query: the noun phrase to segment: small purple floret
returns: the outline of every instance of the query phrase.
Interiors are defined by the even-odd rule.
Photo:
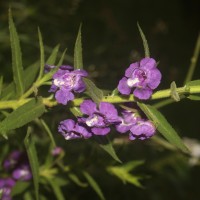
[[[125,72],[125,76],[120,80],[118,85],[118,89],[121,94],[127,95],[131,94],[132,90],[134,89],[133,93],[135,97],[139,98],[140,99],[148,99],[152,96],[153,90],[157,88],[160,83],[161,79],[162,76],[160,72],[157,68],[156,61],[152,58],[143,58],[142,60],[138,62],[132,63],[129,67]]]
[[[11,178],[3,178],[5,179],[0,178],[0,188],[1,200],[10,200],[12,199],[11,195],[11,191],[14,185],[15,185],[15,181]]]
[[[110,132],[110,128],[109,126],[113,124],[117,124],[120,123],[120,119],[118,115],[118,113],[115,107],[111,104],[106,102],[102,102],[99,104],[99,108],[97,108],[96,103],[95,103],[91,100],[86,100],[80,105],[80,109],[81,111],[85,116],[78,119],[80,123],[82,123],[88,126],[88,128],[90,128],[92,133],[96,135],[105,135],[109,133]]]
[[[81,69],[73,70],[73,68],[71,66],[67,65],[61,65],[58,70],[53,76],[52,86],[51,87],[49,91],[55,93],[55,97],[58,103],[60,103],[64,105],[66,105],[68,101],[70,101],[74,99],[74,92],[76,93],[80,93],[84,91],[86,87],[84,82],[83,81],[83,77],[85,77],[88,75],[86,71]]]
[[[76,139],[80,138],[84,138],[86,139],[92,136],[92,133],[85,128],[85,127],[80,125],[79,123],[75,123],[75,121],[71,119],[66,119],[68,120],[61,121],[58,128],[58,132],[59,132],[63,135],[66,140]]]
[[[124,133],[130,130],[133,125],[135,125],[140,117],[135,113],[131,111],[127,110],[123,110],[121,113],[122,115],[121,119],[121,123],[117,125],[116,126],[116,130],[121,133]]]
[[[31,167],[27,164],[24,164],[15,169],[12,173],[12,177],[16,180],[27,181],[31,179],[32,179],[32,174],[30,168]]]
[[[142,140],[147,139],[151,137],[155,134],[156,130],[156,129],[152,122],[151,121],[139,120],[138,121],[130,130],[129,139],[131,140],[135,140],[136,138]]]
[[[63,151],[64,150],[60,147],[58,146],[54,148],[53,148],[51,152],[52,156],[59,156]]]

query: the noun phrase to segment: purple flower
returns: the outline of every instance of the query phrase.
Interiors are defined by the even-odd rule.
[[[112,124],[115,124],[120,123],[120,119],[118,116],[117,110],[116,109],[112,104],[104,102],[101,102],[99,105],[99,109],[97,109],[97,104],[90,100],[86,100],[80,105],[80,109],[81,111],[84,115],[88,115],[88,117],[80,117],[78,121],[88,126],[95,135],[105,135],[109,133],[110,131],[110,127],[108,127]]]
[[[12,188],[15,184],[15,181],[11,178],[3,178],[5,179],[0,179],[0,194],[1,200],[9,200],[13,199],[11,197],[11,192]]]
[[[78,123],[75,123],[75,121],[71,119],[66,119],[68,120],[61,121],[59,127],[58,126],[58,131],[63,135],[66,140],[76,139],[84,137],[82,138],[88,138],[92,136],[91,132],[89,131],[83,126]]]
[[[133,92],[134,96],[135,96],[140,99],[149,99],[151,96],[154,89],[157,88],[160,83],[161,79],[161,74],[159,70],[157,69],[156,62],[153,58],[143,58],[142,60],[138,62],[132,63],[129,67],[125,72],[125,77],[124,77],[120,80],[118,85],[118,89],[121,94],[128,95],[131,93],[133,88],[135,88]]]
[[[135,140],[137,138],[141,140],[147,139],[151,137],[155,134],[156,130],[156,129],[152,122],[148,120],[147,121],[140,119],[142,120],[138,120],[136,124],[131,127],[129,137],[130,140]]]
[[[53,156],[57,156],[61,154],[63,151],[63,149],[62,148],[57,146],[58,147],[53,148],[51,152],[51,153]]]
[[[19,161],[20,160],[21,160],[24,155],[22,152],[15,150],[17,151],[13,151],[3,163],[3,165],[4,169],[9,170],[13,169],[14,168],[15,168]]]
[[[12,177],[16,180],[27,181],[31,179],[32,179],[32,174],[30,168],[31,167],[27,164],[24,164],[15,169],[12,173]]]
[[[133,112],[129,110],[124,110],[120,113],[122,114],[121,121],[121,123],[116,125],[116,130],[121,133],[124,133],[130,130],[132,126],[136,124],[139,119],[141,119],[138,115],[138,114]]]
[[[86,71],[84,70],[79,69],[75,70],[70,66],[66,65],[62,65],[64,66],[60,66],[58,71],[53,75],[53,79],[51,88],[50,88],[49,92],[53,92],[55,93],[55,97],[58,102],[65,105],[67,104],[67,102],[74,99],[74,95],[73,92],[78,93],[80,93],[84,91],[86,87],[82,79],[82,78],[87,76],[88,75]]]

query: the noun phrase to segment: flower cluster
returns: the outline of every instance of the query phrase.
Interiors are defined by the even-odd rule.
[[[67,65],[61,65],[58,70],[53,76],[52,86],[51,87],[49,91],[55,93],[55,97],[58,103],[60,103],[64,105],[66,105],[68,101],[70,101],[74,99],[74,92],[76,93],[80,93],[84,91],[86,87],[84,83],[82,78],[87,76],[88,75],[86,71],[84,70],[79,69],[75,70],[71,66]],[[54,66],[45,65],[45,72],[47,72],[54,68]]]
[[[106,135],[110,132],[111,128],[109,127],[114,126],[118,132],[123,133],[130,131],[129,136],[129,140],[133,140],[137,138],[143,140],[149,138],[155,134],[155,127],[151,121],[142,119],[137,113],[127,110],[122,110],[122,117],[118,116],[117,109],[111,103],[101,102],[98,109],[97,106],[92,100],[86,100],[80,105],[80,109],[83,115],[82,117],[78,117],[78,121],[76,123],[73,119],[68,119],[60,122],[58,129],[59,132],[63,135],[66,140],[82,138],[88,139],[93,135]]]
[[[160,83],[161,79],[161,74],[157,67],[156,61],[152,58],[143,58],[141,61],[133,63],[129,66],[125,72],[125,76],[119,81],[118,88],[119,92],[124,95],[130,95],[132,91],[133,87],[134,89],[133,93],[135,97],[145,100],[150,98],[154,89],[156,89]]]
[[[137,112],[134,112],[130,110],[123,110],[121,113],[122,117],[121,118],[121,123],[117,125],[116,126],[116,130],[121,133],[125,133],[129,131],[129,139],[131,140],[135,140],[136,138],[142,140],[147,139],[151,137],[155,134],[156,130],[156,129],[154,125],[151,121],[144,119],[143,119],[139,116]]]
[[[2,200],[10,200],[11,198],[11,196],[10,196],[12,188],[18,180],[23,181],[30,181],[28,180],[32,179],[32,175],[30,167],[27,156],[24,152],[17,151],[13,151],[8,157],[8,158],[4,160],[3,165],[3,167],[11,176],[7,178],[0,179],[0,190],[2,193]]]
[[[67,119],[59,123],[58,131],[66,140],[82,138],[88,139],[94,135],[107,135],[110,131],[112,126],[114,126],[118,132],[123,133],[129,132],[129,139],[134,140],[137,138],[143,140],[149,138],[155,134],[156,129],[153,123],[149,120],[143,119],[139,116],[137,111],[133,112],[129,110],[122,110],[120,117],[115,106],[110,103],[104,102],[100,102],[98,106],[91,100],[84,100],[80,106],[80,111],[82,112],[82,116],[77,117],[77,122],[71,119]],[[133,92],[134,96],[142,100],[150,99],[154,89],[156,89],[160,83],[161,79],[161,74],[157,67],[156,61],[152,58],[144,58],[138,62],[133,63],[126,69],[124,77],[119,81],[118,88],[119,92],[124,95],[129,95]],[[82,93],[85,89],[85,85],[82,78],[87,76],[87,72],[83,70],[74,70],[70,65],[62,65],[53,76],[52,86],[49,91],[51,92],[55,92],[55,97],[58,102],[65,105],[69,101],[74,99],[74,93]],[[46,65],[45,70],[47,72],[54,68],[55,66]]]

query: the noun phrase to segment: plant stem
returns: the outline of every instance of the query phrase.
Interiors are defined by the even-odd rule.
[[[30,94],[33,89],[33,87],[31,91],[31,89],[29,90],[24,94],[22,99],[16,100],[4,101],[0,101],[0,109],[15,109],[26,103],[32,99],[33,98],[26,98],[27,95]],[[121,95],[118,95],[114,96],[104,96],[102,100],[104,102],[115,103],[119,103],[132,102],[136,101],[136,100],[133,95],[129,95],[128,97],[125,97]],[[187,86],[189,87],[184,86],[184,87],[177,88],[176,90],[179,95],[190,94],[200,94],[200,86]],[[171,89],[164,89],[166,90],[162,90],[155,92],[149,100],[153,100],[167,98],[171,97]],[[48,107],[52,107],[57,105],[58,103],[55,101],[48,98],[43,98],[43,103]],[[73,106],[78,106],[83,102],[85,98],[76,98],[76,99],[72,101]]]

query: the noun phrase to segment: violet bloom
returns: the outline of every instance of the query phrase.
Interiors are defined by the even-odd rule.
[[[112,124],[116,124],[120,123],[120,119],[118,116],[117,110],[116,109],[112,104],[104,102],[101,102],[99,105],[99,109],[97,109],[97,105],[91,100],[86,100],[80,105],[80,109],[81,111],[84,115],[88,115],[88,117],[81,117],[79,118],[79,122],[81,122],[87,125],[95,135],[105,135],[109,133],[110,131],[110,127],[108,127]]]
[[[70,66],[66,65],[62,65],[64,66],[60,66],[58,71],[53,75],[53,79],[51,88],[50,88],[49,92],[53,92],[55,93],[55,97],[58,103],[65,105],[67,104],[67,102],[74,99],[74,95],[73,92],[78,93],[80,93],[84,91],[86,87],[82,79],[82,78],[87,76],[88,75],[86,71],[84,70],[79,69],[75,70]]]
[[[16,166],[19,162],[19,161],[23,159],[21,158],[25,156],[24,155],[22,152],[15,150],[17,151],[13,151],[12,154],[11,152],[7,159],[3,162],[3,166],[5,170],[11,170],[16,167]]]
[[[130,130],[132,126],[136,124],[139,119],[141,119],[138,115],[138,114],[133,112],[129,110],[124,110],[120,113],[122,114],[121,121],[121,123],[116,125],[116,130],[121,133],[124,133]]]
[[[63,149],[62,148],[57,146],[58,147],[53,148],[51,152],[52,155],[55,156],[59,156],[63,151]]]
[[[135,140],[137,138],[141,140],[147,139],[151,137],[155,134],[156,130],[156,129],[152,122],[148,120],[147,121],[143,120],[138,120],[136,124],[131,127],[129,137],[130,140]]]
[[[22,164],[22,165],[16,168],[12,173],[12,177],[16,180],[27,181],[32,179],[32,175],[29,164]]]
[[[13,199],[11,197],[11,192],[12,188],[15,184],[15,181],[11,178],[3,178],[5,179],[0,179],[0,194],[1,200],[9,200]]]
[[[134,96],[140,99],[149,99],[151,96],[154,89],[157,88],[160,83],[161,79],[161,74],[159,70],[157,68],[156,61],[152,58],[143,58],[142,60],[138,62],[132,63],[129,67],[125,72],[125,77],[123,77],[120,81],[118,85],[118,89],[121,94],[127,95],[131,94],[133,88],[135,88],[133,92]]]
[[[59,127],[58,126],[58,131],[63,135],[66,140],[76,139],[84,137],[82,138],[88,138],[92,136],[91,132],[87,130],[83,125],[82,127],[79,123],[75,123],[75,121],[71,119],[66,119],[68,120],[61,121]]]

